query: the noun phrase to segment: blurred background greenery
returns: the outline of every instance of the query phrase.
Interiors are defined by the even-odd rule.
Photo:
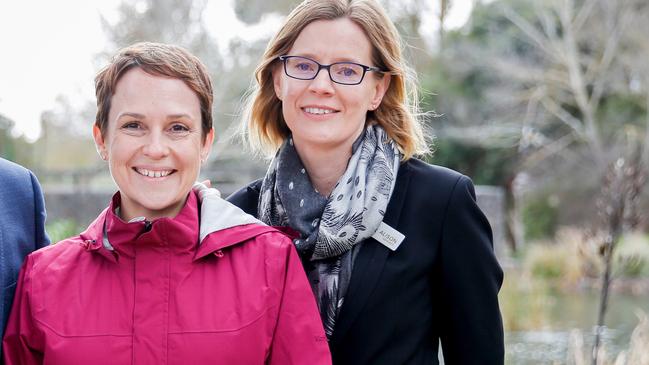
[[[645,0],[382,0],[406,42],[405,52],[421,83],[421,104],[435,153],[425,158],[430,162],[453,168],[471,177],[476,184],[500,187],[504,193],[503,244],[507,247],[500,259],[507,272],[500,298],[507,339],[507,362],[513,364],[577,364],[589,362],[597,316],[607,251],[611,253],[611,292],[603,335],[604,348],[599,364],[649,364],[649,326],[642,311],[649,312],[649,228],[645,213],[649,207],[649,193],[643,188],[649,154],[649,3]],[[211,71],[216,87],[214,112],[218,140],[205,176],[215,181],[225,192],[263,174],[265,161],[252,161],[234,136],[241,100],[251,82],[254,69],[268,38],[249,42],[236,37],[221,45],[210,32],[205,0],[123,0],[112,18],[100,17],[109,44],[95,58],[99,68],[118,48],[137,41],[157,41],[184,45],[203,60]],[[0,115],[0,156],[32,168],[48,192],[111,192],[114,188],[104,165],[97,159],[90,132],[95,110],[94,101],[80,105],[61,94],[54,109],[41,113],[41,135],[33,142],[11,131],[19,121]],[[232,5],[239,20],[252,27],[286,15],[297,1],[237,0]],[[48,222],[48,230],[54,241],[80,232],[84,223],[62,218]],[[447,25],[449,11],[461,3],[471,8],[469,18],[461,25]],[[618,201],[623,207],[618,219],[614,219]]]

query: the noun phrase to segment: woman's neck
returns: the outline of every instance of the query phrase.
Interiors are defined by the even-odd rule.
[[[336,147],[328,149],[318,148],[301,147],[296,144],[296,149],[305,168],[309,175],[312,184],[317,191],[323,196],[328,197],[339,179],[345,171],[352,152],[351,145],[346,148]]]

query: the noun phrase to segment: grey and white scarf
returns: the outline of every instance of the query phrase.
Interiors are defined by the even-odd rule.
[[[326,334],[330,338],[348,287],[355,257],[361,242],[374,234],[381,224],[394,187],[401,156],[395,144],[379,125],[368,125],[363,134],[354,144],[346,170],[337,183],[328,198],[323,197],[314,188],[293,144],[292,138],[288,138],[276,154],[262,182],[257,215],[265,224],[291,227],[301,234],[293,241],[303,263],[318,303]]]

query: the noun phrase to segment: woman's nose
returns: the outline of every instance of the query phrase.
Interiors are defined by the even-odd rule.
[[[165,139],[162,133],[154,132],[149,137],[144,146],[143,151],[145,155],[153,159],[159,159],[164,157],[169,154],[169,148]]]
[[[323,68],[324,69],[320,69],[318,73],[314,79],[310,81],[309,90],[316,93],[325,94],[331,94],[334,92],[333,81],[331,81],[330,76],[328,70]]]

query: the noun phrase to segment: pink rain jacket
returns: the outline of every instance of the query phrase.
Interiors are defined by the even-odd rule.
[[[192,364],[275,364],[279,365],[300,364],[314,365],[331,363],[328,346],[312,292],[291,240],[276,230],[260,223],[220,198],[206,211],[204,201],[202,213],[216,217],[211,227],[199,227],[199,206],[196,194],[191,192],[183,209],[176,218],[163,218],[150,222],[125,223],[113,213],[119,203],[119,193],[114,196],[112,204],[80,235],[37,251],[28,256],[21,271],[14,302],[3,343],[6,364]]]

